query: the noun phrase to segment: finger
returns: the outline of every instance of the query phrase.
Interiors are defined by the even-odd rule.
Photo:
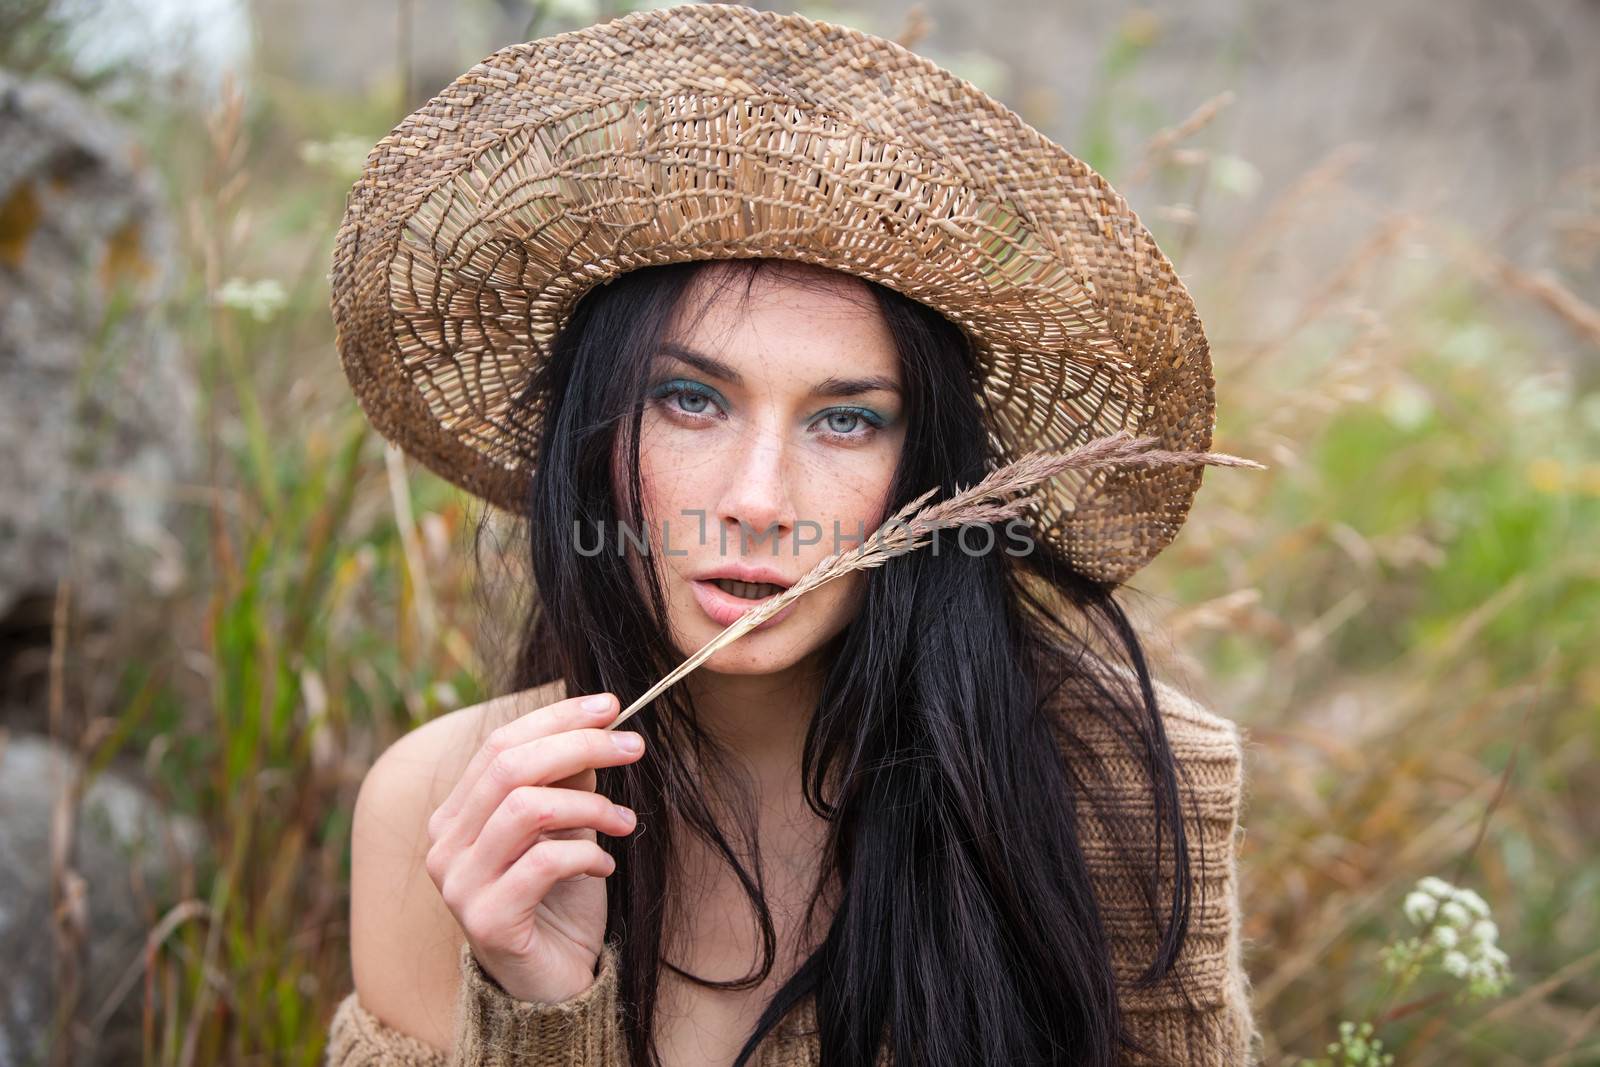
[[[521,786],[546,786],[590,768],[626,764],[638,759],[643,752],[625,752],[617,742],[631,738],[643,741],[642,736],[630,731],[606,731],[599,729],[572,729],[531,740],[526,743],[500,752],[489,761],[440,839],[463,847],[475,841],[490,816],[509,792]]]
[[[621,709],[615,694],[602,693],[576,696],[537,708],[496,728],[478,748],[451,791],[435,813],[435,817],[444,822],[454,819],[459,812],[461,804],[491,760],[501,752],[555,732],[588,726],[600,726],[610,722]],[[605,706],[599,711],[589,711],[583,706],[591,699],[605,700]]]
[[[615,869],[615,860],[598,842],[580,839],[543,839],[526,851],[500,878],[482,892],[478,905],[488,914],[514,927],[527,919],[557,883],[585,877],[607,878]]]
[[[475,753],[444,806],[446,818],[451,818],[459,811],[460,803],[490,761],[502,751],[524,744],[539,737],[566,730],[609,723],[621,708],[614,694],[600,693],[574,696],[539,708],[511,720],[496,728]],[[590,710],[587,706],[591,700],[603,702],[599,710]]]
[[[556,787],[522,786],[509,792],[485,823],[482,831],[461,861],[472,868],[470,877],[476,885],[500,877],[536,842],[552,832],[575,830],[587,832],[559,836],[593,840],[597,831],[620,837],[632,833],[637,821],[633,813],[600,794]]]

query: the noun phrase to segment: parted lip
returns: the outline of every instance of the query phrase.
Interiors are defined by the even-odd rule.
[[[785,577],[776,571],[769,568],[752,566],[741,564],[727,564],[697,576],[693,580],[708,581],[719,578],[752,583],[771,583],[786,589],[793,584],[793,580]]]

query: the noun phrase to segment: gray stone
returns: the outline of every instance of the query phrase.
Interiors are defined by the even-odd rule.
[[[72,578],[75,603],[91,615],[110,612],[129,577],[170,587],[181,573],[179,546],[165,526],[176,487],[193,467],[195,386],[180,361],[177,338],[158,313],[176,275],[173,238],[160,190],[138,144],[66,86],[43,80],[22,81],[0,70],[0,458],[0,620],[25,596],[52,595],[59,580]]]
[[[142,787],[116,773],[103,771],[86,789],[76,819],[68,882],[81,888],[86,941],[75,1063],[138,1063],[140,1034],[140,960],[153,913],[171,906],[176,865],[193,862],[202,847],[203,833],[191,820],[170,816]],[[56,1008],[55,980],[57,953],[52,915],[51,826],[55,799],[84,773],[80,760],[45,737],[26,735],[0,739],[0,960],[0,1067],[45,1062],[47,1038]]]

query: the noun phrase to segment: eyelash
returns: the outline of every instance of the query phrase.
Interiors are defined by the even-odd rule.
[[[868,440],[884,427],[886,420],[869,409],[856,407],[835,407],[824,413],[818,418],[826,419],[839,414],[846,414],[858,417],[867,426],[867,432],[853,433],[825,431],[822,436],[838,441],[852,443]],[[713,402],[719,401],[718,393],[698,383],[682,379],[674,379],[651,388],[650,399],[666,404],[674,396],[685,394],[701,397]],[[690,412],[674,406],[674,414],[698,420],[705,417],[702,412]]]

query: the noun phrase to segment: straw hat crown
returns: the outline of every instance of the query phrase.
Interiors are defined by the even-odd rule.
[[[349,197],[333,255],[332,302],[340,354],[359,401],[378,430],[442,476],[495,504],[517,510],[534,463],[540,410],[519,419],[510,406],[579,298],[592,287],[638,267],[690,260],[763,256],[806,261],[878,281],[942,312],[970,336],[981,368],[973,383],[998,463],[1035,449],[1064,449],[1121,428],[1157,437],[1165,449],[1204,450],[1211,444],[1214,403],[1208,344],[1190,296],[1136,215],[1099,175],[983,91],[894,42],[824,21],[730,5],[695,4],[633,13],[580,30],[505,47],[484,59],[405,119],[374,147]],[[1050,482],[1032,519],[1035,535],[1055,542],[1078,569],[1096,580],[1122,582],[1173,539],[1200,482],[1200,468],[1109,469]]]

